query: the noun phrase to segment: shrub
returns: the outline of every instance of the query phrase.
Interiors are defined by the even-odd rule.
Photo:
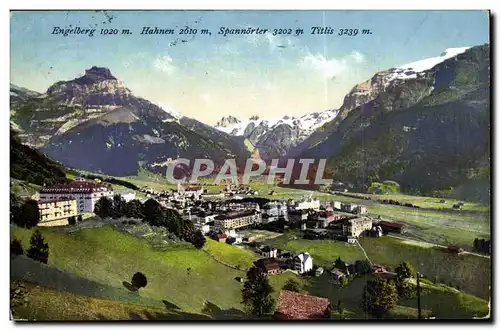
[[[148,283],[147,280],[146,276],[142,273],[140,272],[138,272],[134,274],[132,278],[132,284],[135,288],[139,289],[143,287],[146,287],[147,283]]]
[[[73,216],[72,216],[68,218],[68,224],[71,225],[75,225],[76,223],[76,218]]]
[[[32,259],[43,263],[47,264],[49,255],[49,248],[48,244],[44,242],[44,238],[38,229],[33,234],[30,240],[31,247],[28,251],[27,256]]]
[[[83,218],[81,214],[79,216],[78,214],[77,221],[79,222],[83,221]]]
[[[14,239],[11,243],[10,248],[11,254],[18,255],[22,255],[24,254],[24,250],[21,243],[18,239]]]

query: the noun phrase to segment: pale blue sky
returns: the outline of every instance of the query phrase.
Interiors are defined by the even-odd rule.
[[[106,12],[113,17],[110,23],[104,13],[89,11],[13,12],[11,20],[11,83],[42,92],[56,81],[73,79],[93,65],[107,67],[136,94],[169,106],[186,115],[211,123],[228,114],[244,119],[253,114],[264,116],[298,115],[309,112],[339,107],[345,95],[353,85],[371,77],[375,72],[428,57],[438,56],[447,48],[470,46],[489,43],[489,18],[486,12],[480,11],[201,11],[139,11]],[[270,29],[279,28],[304,28],[304,34],[299,36],[221,36],[216,34],[221,26],[232,28],[258,27]],[[140,35],[143,26],[180,29],[186,25],[198,29],[209,28],[213,35],[198,35],[186,42],[171,43],[184,36],[150,36]],[[336,35],[310,35],[311,26],[329,26],[337,31],[342,28],[371,29],[372,34],[353,37],[340,37]],[[94,37],[51,35],[54,26],[65,27],[97,28]],[[97,33],[102,28],[130,29],[133,35],[104,36]]]

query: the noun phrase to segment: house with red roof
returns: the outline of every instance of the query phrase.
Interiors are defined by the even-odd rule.
[[[329,301],[327,298],[314,296],[286,290],[281,290],[274,318],[278,320],[316,320],[329,319],[331,314],[332,309]]]

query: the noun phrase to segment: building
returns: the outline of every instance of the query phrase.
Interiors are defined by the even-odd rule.
[[[267,246],[262,249],[262,254],[264,257],[271,258],[277,258],[277,249],[275,248],[269,247]]]
[[[372,273],[378,273],[387,272],[387,271],[382,265],[374,264],[372,266]]]
[[[272,275],[280,273],[281,269],[280,264],[278,260],[274,258],[264,258],[256,261],[254,263],[255,266],[263,271],[268,275]]]
[[[342,203],[339,201],[333,201],[333,207],[334,209],[339,211],[342,210]]]
[[[347,236],[347,243],[350,244],[356,244],[357,242],[357,237],[355,236]]]
[[[365,217],[361,217],[359,218],[349,219],[344,222],[343,227],[343,234],[346,236],[352,236],[357,237],[362,233],[367,230],[371,230],[372,226],[372,220],[369,218]]]
[[[295,203],[295,207],[294,205],[295,210],[308,210],[310,209],[315,210],[319,210],[320,208],[320,201],[316,199],[307,199],[305,200],[299,201]]]
[[[106,186],[102,184],[90,181],[73,181],[68,184],[60,184],[45,188],[40,191],[40,201],[44,202],[65,199],[72,199],[76,200],[78,213],[85,213],[94,212],[95,203],[102,197],[113,198],[113,191]]]
[[[39,201],[38,206],[40,214],[40,219],[39,226],[53,226],[68,225],[68,218],[72,216],[76,216],[78,214],[77,209],[77,203],[75,199],[67,199],[65,200],[59,200]]]
[[[292,210],[288,212],[288,222],[293,223],[301,223],[307,220],[308,219],[308,215],[307,211],[303,210]]]
[[[257,223],[261,223],[262,219],[261,218],[261,214],[254,210],[248,210],[250,211],[230,212],[226,213],[217,215],[214,219],[215,226],[221,229],[233,229],[250,226]]]
[[[226,197],[225,193],[212,193],[208,194],[206,193],[199,196],[204,200],[220,200],[225,198]]]
[[[379,227],[377,224],[377,226],[373,226],[373,227],[370,232],[370,236],[375,237],[379,237],[383,236],[383,230],[380,225]]]
[[[318,267],[316,270],[315,274],[317,277],[322,275],[324,271],[325,270],[321,267]]]
[[[119,195],[123,198],[125,202],[129,202],[135,199],[136,198],[136,194],[135,191],[131,190],[124,190],[126,191],[118,192],[117,195]]]
[[[196,214],[192,214],[189,210],[188,212],[188,219],[194,223],[198,223],[199,224],[204,225],[214,220],[215,220],[215,217],[219,214],[215,213],[203,212],[199,212]]]
[[[194,227],[198,230],[200,230],[205,236],[209,231],[210,233],[210,226],[208,224],[204,224],[194,223]]]
[[[322,210],[314,213],[308,216],[308,221],[311,222],[315,222],[314,228],[326,228],[331,222],[340,220],[344,217],[342,215],[336,214],[332,211],[334,210],[328,209],[330,210]]]
[[[300,274],[302,274],[311,270],[313,266],[313,263],[312,258],[308,252],[305,252],[298,255],[294,258],[294,270],[295,270]]]
[[[328,299],[326,298],[314,296],[286,290],[281,290],[274,318],[278,320],[312,320],[329,319],[331,314],[332,309]]]
[[[191,186],[184,188],[184,189],[183,193],[185,197],[194,198],[195,200],[199,200],[204,191],[203,187],[199,186]]]
[[[367,207],[363,205],[356,205],[354,212],[354,213],[359,214],[366,214],[367,212]]]
[[[218,234],[216,238],[217,238],[216,240],[220,242],[226,242],[226,241],[228,237],[226,234]]]
[[[262,209],[262,214],[264,214],[270,217],[287,216],[287,208],[286,203],[278,201],[273,201],[264,205]]]
[[[357,205],[352,203],[341,203],[341,211],[350,213],[354,213],[357,207]]]
[[[384,221],[380,221],[376,224],[379,226],[380,226],[383,231],[384,235],[385,234],[393,232],[398,233],[403,233],[405,228],[404,228],[403,224],[401,224],[396,222]]]

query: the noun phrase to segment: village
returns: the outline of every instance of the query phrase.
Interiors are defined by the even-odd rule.
[[[364,250],[361,243],[363,237],[374,239],[389,235],[405,235],[406,224],[388,220],[370,213],[367,205],[336,200],[334,193],[330,199],[320,199],[313,196],[296,198],[270,198],[246,185],[227,184],[218,191],[207,191],[203,185],[177,185],[176,189],[157,191],[144,185],[137,190],[132,189],[115,191],[111,185],[98,179],[91,180],[78,176],[69,183],[45,187],[29,198],[37,201],[40,217],[38,226],[49,227],[65,226],[74,224],[85,225],[83,218],[91,218],[95,222],[107,222],[94,216],[95,207],[102,198],[112,200],[118,198],[128,203],[133,201],[142,205],[152,199],[166,209],[176,210],[184,221],[188,221],[209,240],[248,251],[257,257],[252,266],[270,277],[286,273],[292,273],[299,277],[328,278],[329,285],[343,288],[356,278],[368,274],[388,280],[394,280],[397,275],[392,267],[372,262]],[[344,245],[346,249],[363,249],[366,258],[353,259],[343,255],[327,264],[323,260],[318,262],[308,250],[290,250],[277,247],[272,239],[285,234],[307,241],[321,240]],[[321,307],[319,313],[327,313],[332,307],[326,298],[282,290],[279,297],[277,311],[278,318],[294,318],[286,312],[287,301],[301,301],[300,305],[304,307],[309,304],[316,308]],[[455,254],[460,254],[462,250],[449,245],[448,250]],[[247,271],[240,266],[226,265],[242,271]],[[340,197],[347,190],[336,191]],[[266,194],[276,197],[273,190]],[[116,223],[128,223],[117,218]],[[243,283],[244,279],[240,276],[237,280]],[[294,313],[302,313],[295,308]]]

